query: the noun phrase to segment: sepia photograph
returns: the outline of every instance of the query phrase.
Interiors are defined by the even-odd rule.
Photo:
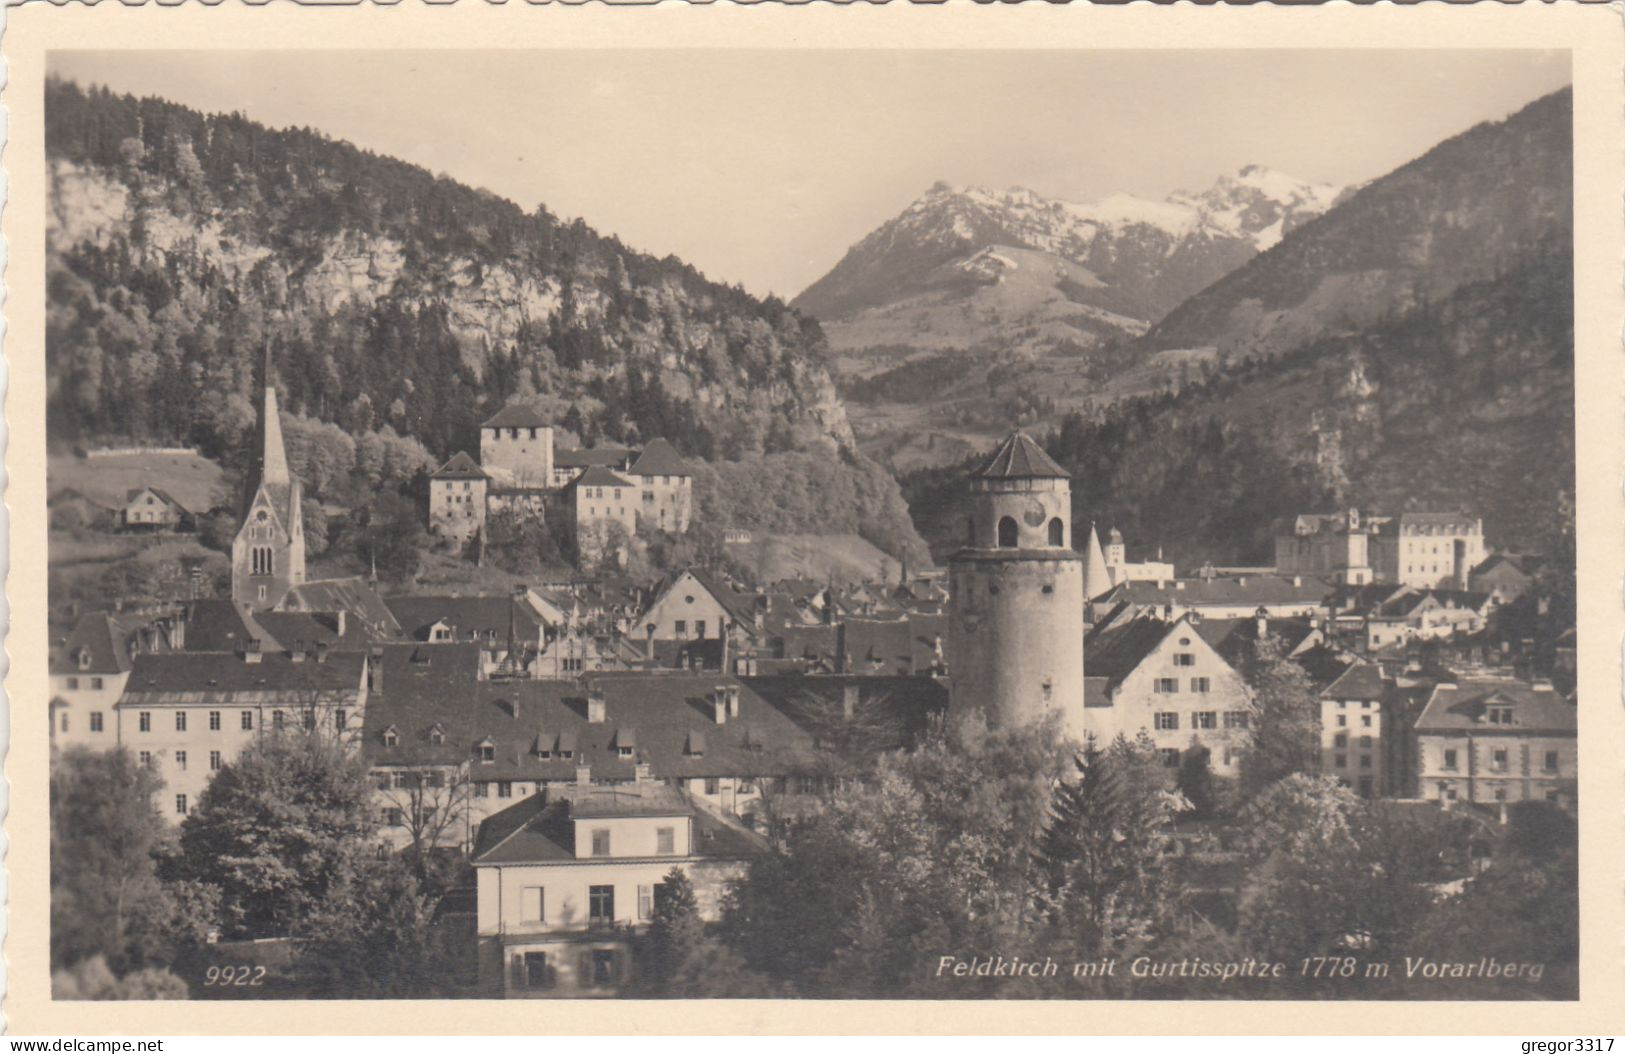
[[[49,761],[49,991],[51,1000],[895,1000],[1576,1001],[1581,993],[1574,65],[1567,49],[1442,49],[280,49],[52,49],[43,61],[43,467],[48,689],[49,739],[11,741]]]

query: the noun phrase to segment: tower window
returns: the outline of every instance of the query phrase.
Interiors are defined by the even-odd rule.
[[[1065,531],[1063,522],[1058,516],[1050,520],[1048,531],[1048,542],[1051,547],[1065,547]]]
[[[966,544],[974,546],[976,540],[975,519],[967,516],[966,523]]]
[[[1018,545],[1016,520],[1007,516],[1000,519],[998,523],[998,547],[1003,548],[1016,548]]]

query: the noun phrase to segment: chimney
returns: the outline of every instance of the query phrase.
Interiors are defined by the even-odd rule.
[[[342,637],[345,635],[347,626],[347,612],[341,609],[336,612],[336,622],[337,636]]]
[[[842,710],[843,720],[850,722],[854,719],[860,696],[860,690],[858,685],[854,683],[846,683],[842,689]]]
[[[260,639],[255,638],[247,638],[243,644],[243,658],[246,663],[255,664],[261,662],[262,656]]]
[[[634,783],[641,785],[648,784],[653,782],[652,765],[646,761],[639,761],[634,767]]]
[[[1294,588],[1301,588],[1303,583],[1301,576],[1295,575],[1292,580]]]
[[[655,625],[651,623],[646,625],[645,629],[646,635],[646,657],[652,664],[655,659]]]
[[[730,718],[738,718],[739,714],[739,708],[740,690],[737,685],[728,685],[726,688],[726,694],[728,714]]]
[[[1256,614],[1256,623],[1257,639],[1264,640],[1268,634],[1268,615],[1266,609],[1260,608]]]
[[[713,715],[715,723],[720,726],[726,724],[728,716],[727,690],[725,686],[719,685],[713,688],[712,697]]]
[[[583,764],[576,765],[575,780],[576,787],[589,787],[592,783],[590,766]]]
[[[330,642],[323,640],[316,643],[316,652],[315,656],[318,663],[325,663],[327,660]]]
[[[376,694],[382,694],[384,686],[383,659],[383,648],[375,645],[369,652],[368,673],[368,685],[369,693]]]
[[[593,685],[588,689],[587,708],[588,722],[594,724],[600,724],[606,721],[606,701],[603,689],[597,685]]]

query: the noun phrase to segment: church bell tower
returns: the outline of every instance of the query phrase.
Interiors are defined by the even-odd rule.
[[[232,547],[232,597],[237,606],[261,611],[273,609],[292,587],[305,582],[305,543],[302,520],[302,488],[288,465],[281,429],[277,395],[272,377],[270,353],[267,349],[263,371],[263,401],[257,424],[257,448],[254,466],[246,483],[243,519]]]
[[[950,714],[957,715],[981,709],[994,725],[1030,723],[1058,713],[1061,733],[1080,741],[1084,733],[1084,562],[1072,546],[1069,475],[1029,437],[1018,431],[1008,437],[989,461],[970,478],[964,546],[950,558]]]

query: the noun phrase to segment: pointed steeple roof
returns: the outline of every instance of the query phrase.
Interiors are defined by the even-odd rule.
[[[276,391],[272,376],[271,352],[267,346],[263,378],[264,388],[264,403],[262,429],[262,468],[261,481],[266,484],[287,486],[290,482],[290,475],[282,433]]]
[[[1006,439],[987,463],[973,475],[977,478],[1070,478],[1070,474],[1062,468],[1033,440],[1022,431],[1016,430]]]
[[[1095,527],[1092,521],[1089,527],[1085,567],[1084,587],[1085,599],[1090,600],[1110,590],[1113,585],[1109,574]]]

